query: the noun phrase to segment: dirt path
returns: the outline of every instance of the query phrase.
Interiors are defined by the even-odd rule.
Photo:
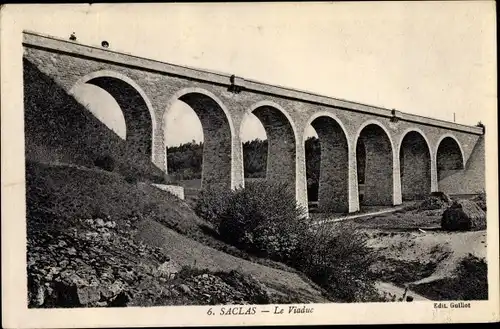
[[[149,245],[164,248],[172,259],[181,266],[188,266],[207,269],[214,271],[224,271],[237,270],[243,273],[250,274],[268,287],[271,291],[286,294],[287,292],[301,295],[306,300],[319,303],[324,302],[328,302],[321,294],[321,292],[306,282],[297,274],[272,268],[235,257],[202,244],[177,233],[154,221],[146,220],[140,224],[139,238]]]
[[[385,209],[377,211],[373,211],[365,213],[359,214],[350,215],[346,215],[342,217],[336,217],[334,216],[331,218],[320,220],[313,222],[312,225],[318,225],[328,223],[333,223],[340,222],[345,220],[356,219],[366,217],[370,217],[391,213],[403,209],[403,205],[399,207],[394,207],[389,209]]]
[[[375,249],[383,252],[384,256],[390,259],[405,261],[417,261],[423,263],[434,261],[438,262],[436,268],[431,275],[411,283],[413,285],[431,282],[453,276],[455,270],[462,259],[471,254],[479,258],[486,258],[486,231],[474,231],[472,232],[411,232],[383,233],[375,233],[369,241],[369,245]]]

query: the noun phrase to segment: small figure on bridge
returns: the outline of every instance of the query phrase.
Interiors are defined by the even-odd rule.
[[[74,33],[73,31],[69,38],[71,41],[76,41],[77,37],[76,39],[75,31]]]

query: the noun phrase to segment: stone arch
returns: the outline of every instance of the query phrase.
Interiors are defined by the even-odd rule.
[[[318,190],[318,210],[321,212],[349,212],[349,156],[350,148],[348,135],[344,125],[334,114],[325,111],[316,113],[310,117],[304,129],[303,135],[305,136],[308,125],[312,125],[318,135],[321,149],[320,168]]]
[[[165,128],[169,111],[175,101],[179,100],[185,103],[192,108],[200,120],[202,126],[204,138],[203,153],[202,175],[201,184],[202,188],[217,185],[229,189],[235,189],[235,174],[233,158],[234,150],[233,142],[235,134],[234,124],[228,109],[214,94],[207,90],[200,88],[186,88],[176,92],[170,99],[164,112],[162,124]],[[166,153],[165,151],[165,168],[168,168]]]
[[[139,85],[130,78],[123,74],[109,70],[100,70],[86,75],[78,80],[69,91],[70,95],[74,95],[77,89],[84,84],[91,84],[101,88],[107,92],[115,99],[123,113],[125,119],[126,129],[126,142],[133,150],[143,154],[147,154],[153,161],[153,148],[156,126],[156,119],[154,109],[148,97]]]
[[[357,167],[359,167],[358,151],[362,148],[365,154],[364,161],[364,171],[362,179],[364,186],[364,193],[362,202],[359,204],[366,205],[393,205],[395,201],[395,187],[396,183],[394,178],[395,166],[395,148],[389,131],[379,122],[375,120],[368,120],[361,125],[356,134],[355,145],[356,145]],[[361,183],[359,179],[357,183]]]
[[[465,168],[465,161],[463,149],[459,141],[454,135],[448,133],[441,136],[438,141],[436,145],[435,155],[437,172],[437,178],[438,182],[448,176],[456,172]]]
[[[403,200],[413,200],[420,199],[431,192],[431,153],[430,145],[426,136],[419,128],[411,128],[404,131],[400,138],[398,149],[400,168],[401,191]]]
[[[273,102],[265,100],[255,103],[247,110],[247,114],[254,114],[261,122],[266,132],[268,145],[268,152],[266,170],[266,180],[283,182],[295,189],[296,195],[298,195],[297,172],[298,168],[297,153],[297,145],[298,137],[296,127],[290,115],[279,105]]]

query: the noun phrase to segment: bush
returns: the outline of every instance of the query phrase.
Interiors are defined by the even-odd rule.
[[[484,211],[486,211],[486,194],[484,190],[482,191],[480,191],[473,199],[474,202]]]
[[[115,168],[115,162],[113,158],[109,155],[102,155],[95,159],[94,164],[95,166],[107,171],[112,172]]]
[[[484,259],[479,258],[471,254],[462,260],[457,270],[457,278],[456,287],[461,287],[462,290],[458,299],[471,300],[488,300],[488,285],[487,264]]]
[[[487,263],[482,259],[470,254],[462,260],[455,271],[453,277],[447,278],[437,281],[421,284],[413,287],[414,291],[433,300],[488,300],[488,286]]]
[[[217,228],[221,239],[239,249],[258,256],[282,262],[300,271],[317,284],[327,291],[332,299],[345,302],[383,301],[376,289],[369,268],[376,258],[372,249],[367,246],[367,236],[351,228],[336,231],[334,225],[328,224],[310,227],[310,222],[305,218],[306,210],[297,205],[294,190],[281,183],[261,181],[247,183],[245,187],[228,194],[222,190],[205,190],[196,207],[205,219],[209,218],[218,223]]]
[[[210,188],[204,189],[200,192],[194,208],[195,213],[200,217],[215,225],[218,225],[221,215],[226,211],[229,204],[233,195],[233,191],[221,186],[211,186]]]
[[[83,218],[105,218],[109,215],[113,220],[150,219],[160,222],[170,228],[189,236],[204,236],[198,225],[203,222],[189,208],[183,206],[178,198],[147,184],[140,186],[127,184],[121,175],[100,170],[83,169],[72,166],[54,166],[26,161],[26,186],[27,224],[29,228],[34,224],[43,228],[57,224],[66,227],[74,227],[76,220]]]
[[[336,230],[336,225],[323,224],[311,228],[302,235],[299,247],[294,260],[294,266],[303,272],[315,282],[327,291],[333,299],[348,302],[360,302],[380,300],[369,270],[370,266],[376,259],[374,252],[367,244],[368,237],[351,227],[342,226],[342,230]]]
[[[294,254],[301,238],[308,225],[306,221],[304,209],[297,205],[295,197],[295,191],[284,184],[275,182],[249,182],[246,187],[235,191],[225,211],[221,214],[218,230],[222,239],[238,248],[258,256],[284,262],[289,261]]]
[[[458,200],[445,210],[442,216],[441,225],[443,229],[451,231],[476,230],[486,229],[486,214],[474,201],[466,200]]]
[[[133,175],[126,175],[125,177],[125,181],[131,184],[135,184],[139,181],[137,177]]]
[[[434,210],[441,209],[445,208],[452,202],[450,197],[446,194],[442,192],[433,192],[419,204],[417,208],[421,211],[428,210]]]

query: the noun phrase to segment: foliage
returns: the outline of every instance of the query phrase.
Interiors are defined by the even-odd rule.
[[[461,261],[455,272],[455,276],[437,281],[414,286],[413,290],[418,293],[424,295],[433,300],[488,300],[488,285],[487,264],[485,260],[470,254]]]
[[[289,261],[298,246],[301,236],[306,229],[305,212],[296,202],[294,190],[281,183],[267,182],[249,183],[246,187],[236,191],[228,204],[226,210],[222,213],[218,229],[220,235],[223,240],[243,250],[262,257],[285,262]]]
[[[486,198],[486,193],[483,189],[482,191],[478,192],[476,196],[473,199],[474,202],[484,211],[488,210],[487,209]]]
[[[95,159],[94,163],[96,167],[98,167],[107,171],[113,172],[112,171],[114,170],[115,166],[115,162],[113,158],[109,155],[102,155]]]
[[[454,231],[481,230],[486,228],[486,214],[475,201],[458,199],[451,204],[442,214],[441,226],[443,230]]]
[[[443,209],[449,206],[452,201],[450,197],[444,193],[442,192],[433,192],[420,203],[419,203],[417,207],[419,211]]]
[[[160,183],[164,181],[164,173],[151,160],[151,147],[149,141],[147,147],[140,147],[123,139],[91,113],[85,106],[78,101],[49,76],[39,70],[37,66],[25,58],[23,62],[25,156],[27,160],[48,163],[69,163],[90,168],[98,167],[107,171],[115,172],[125,176],[135,176],[138,181],[152,181]]]
[[[298,251],[293,262],[295,267],[305,273],[316,283],[328,291],[332,298],[346,302],[355,302],[372,301],[379,298],[374,285],[374,280],[370,277],[369,267],[375,260],[374,251],[367,246],[367,237],[352,227],[348,226],[343,226],[342,230],[337,230],[335,225],[327,224],[321,224],[310,229],[302,234]]]
[[[75,218],[105,218],[110,217],[117,221],[124,219],[142,220],[150,219],[160,223],[173,230],[198,242],[231,255],[271,267],[297,273],[297,271],[283,264],[266,259],[258,258],[222,241],[217,234],[211,227],[207,227],[207,222],[197,216],[192,209],[177,198],[169,193],[147,184],[130,184],[120,174],[70,165],[49,165],[26,161],[26,197],[28,234],[41,228],[46,229],[54,226],[75,227]]]
[[[28,229],[31,222],[36,222],[44,226],[61,225],[71,228],[73,219],[82,218],[104,218],[111,217],[115,220],[144,217],[159,221],[169,227],[184,233],[194,233],[198,228],[198,224],[192,221],[203,222],[186,206],[186,210],[178,211],[182,204],[180,200],[169,193],[158,189],[145,183],[142,187],[128,183],[124,177],[119,174],[68,165],[60,165],[54,166],[32,162],[26,162],[26,196]]]
[[[183,180],[197,179],[201,178],[201,174],[203,154],[203,143],[197,143],[193,142],[187,143],[174,147],[169,147],[167,150],[168,172],[171,175],[177,176],[178,179]]]
[[[457,286],[466,288],[462,292],[460,297],[467,300],[484,300],[488,299],[488,286],[487,265],[484,259],[483,260],[470,254],[466,258],[462,260],[458,268],[457,273],[458,280],[457,281]]]
[[[394,283],[399,286],[404,286],[411,282],[417,281],[429,277],[434,273],[439,262],[436,260],[431,260],[426,262],[396,259],[392,258],[388,258],[384,256],[380,256],[377,260],[371,274],[372,279]]]
[[[314,201],[318,200],[318,194],[320,170],[320,166],[321,152],[319,139],[315,137],[309,137],[305,143],[306,169],[307,187],[308,199]]]
[[[243,188],[234,191],[230,197],[216,196],[218,192],[214,190],[204,194],[200,201],[205,205],[213,205],[204,213],[215,217],[219,214],[217,229],[222,240],[244,251],[257,256],[283,262],[304,273],[307,277],[327,291],[332,299],[348,302],[373,301],[381,298],[376,291],[373,276],[370,276],[369,267],[375,260],[372,249],[367,246],[367,237],[351,227],[336,231],[335,226],[328,224],[310,227],[310,222],[306,219],[304,210],[296,204],[294,190],[280,183],[262,181],[249,183]],[[203,201],[206,196],[210,201]]]
[[[268,144],[267,140],[254,139],[256,140],[248,141],[243,144],[243,150],[244,172],[245,177],[254,178],[264,178],[266,175],[267,151]]]
[[[167,148],[168,169],[169,175],[180,180],[201,179],[203,155],[203,143],[195,143],[194,141],[174,147]],[[264,178],[266,175],[267,153],[267,140],[257,139],[243,143],[244,176],[247,178]],[[305,141],[306,163],[306,172],[308,188],[308,195],[310,200],[317,200],[317,193],[320,169],[320,156],[321,158],[319,138],[314,137],[310,137]]]
[[[232,200],[231,199],[233,195],[233,191],[227,189],[227,188],[215,185],[213,185],[208,188],[202,190],[199,195],[196,202],[194,209],[195,213],[200,217],[204,219],[213,224],[217,225],[219,221],[221,216],[226,210]]]

